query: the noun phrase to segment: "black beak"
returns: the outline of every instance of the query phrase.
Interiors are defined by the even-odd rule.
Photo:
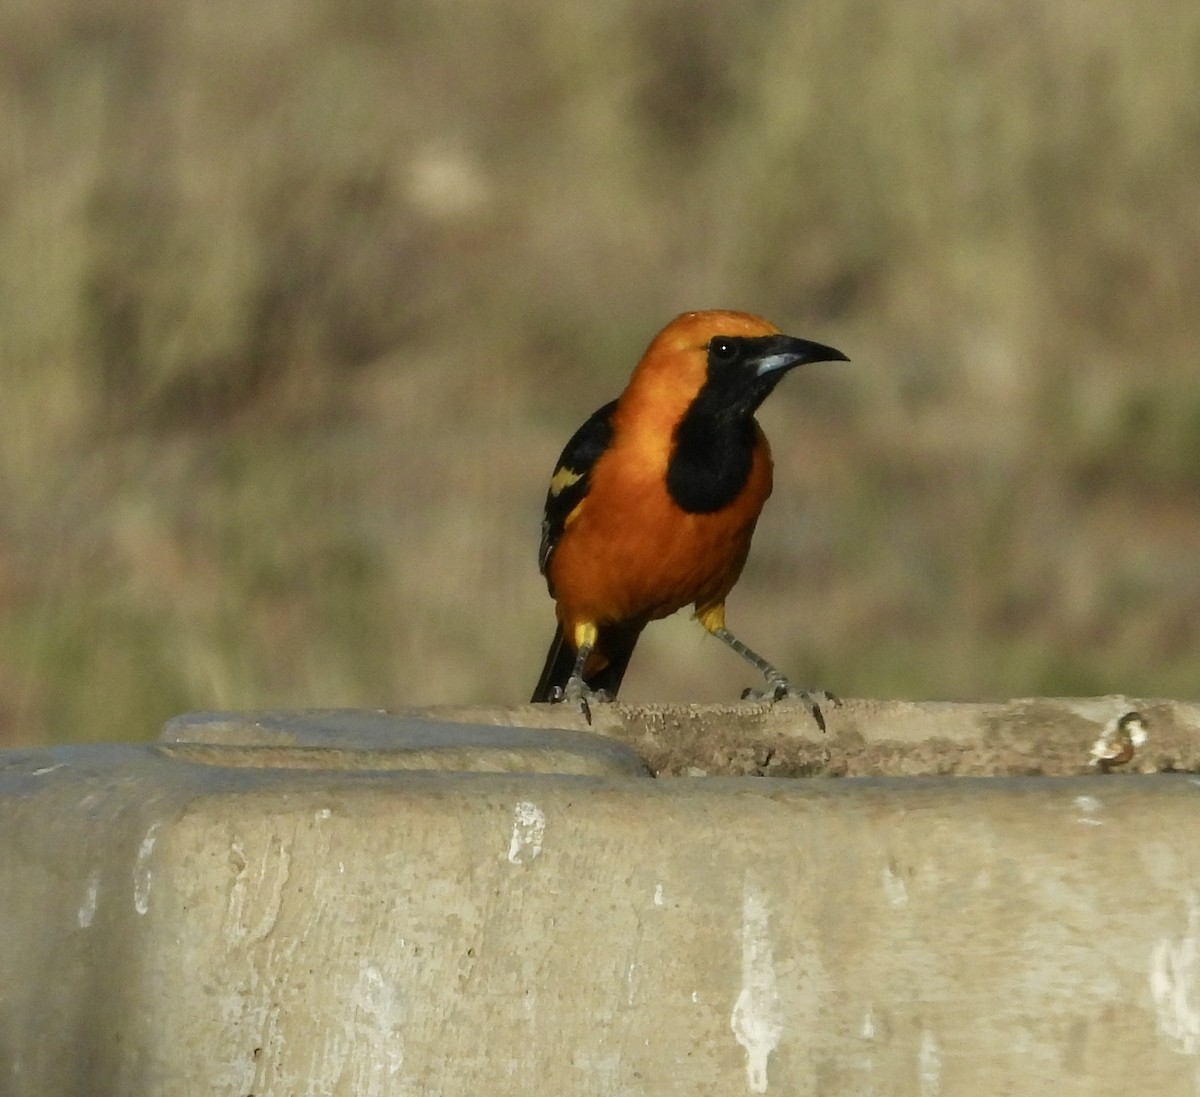
[[[848,357],[837,349],[804,339],[783,335],[778,335],[765,338],[761,353],[756,358],[756,375],[761,377],[808,363],[834,361],[849,361]]]

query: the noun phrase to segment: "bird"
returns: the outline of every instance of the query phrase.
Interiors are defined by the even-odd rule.
[[[531,701],[578,703],[590,723],[592,702],[614,700],[644,626],[691,604],[700,624],[754,667],[765,678],[764,690],[746,690],[742,696],[775,701],[790,696],[805,703],[819,727],[826,727],[820,703],[839,704],[830,692],[796,687],[775,667],[726,628],[725,603],[746,562],[756,521],[772,489],[772,452],[754,413],[789,371],[806,363],[848,361],[847,355],[829,346],[784,334],[762,317],[725,309],[679,314],[654,337],[620,396],[596,410],[566,443],[550,480],[541,529],[539,568],[555,601],[557,628]]]

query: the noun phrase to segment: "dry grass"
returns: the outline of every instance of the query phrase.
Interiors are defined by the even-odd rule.
[[[849,695],[964,697],[1121,691],[1194,697],[1200,645],[1200,99],[1200,9],[1181,3],[1152,17],[1128,0],[999,6],[972,1],[741,6],[644,0],[609,6],[489,1],[424,7],[292,0],[248,4],[22,1],[0,11],[0,370],[0,743],[148,737],[162,718],[186,708],[524,700],[539,667],[551,610],[533,562],[544,479],[571,428],[615,391],[651,334],[677,310],[742,307],[849,351],[855,363],[793,376],[763,412],[780,474],[730,621],[797,676]],[[650,630],[627,687],[634,698],[728,699],[747,676],[684,620]]]

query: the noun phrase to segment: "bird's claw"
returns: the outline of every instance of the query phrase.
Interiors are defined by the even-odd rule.
[[[821,705],[838,708],[841,704],[841,700],[831,692],[820,689],[807,689],[795,686],[782,677],[770,677],[763,689],[746,688],[741,695],[743,700],[767,701],[773,703],[786,699],[798,701],[805,705],[822,732],[826,731],[825,720]]]
[[[549,697],[550,703],[567,703],[575,705],[579,708],[587,723],[591,726],[592,720],[591,705],[595,703],[606,703],[611,701],[612,697],[606,690],[591,690],[583,680],[572,677],[565,686],[556,686],[550,692]]]

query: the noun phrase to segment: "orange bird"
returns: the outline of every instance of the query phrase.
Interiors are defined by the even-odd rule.
[[[744,568],[757,518],[773,487],[770,447],[753,414],[789,370],[809,362],[848,360],[838,349],[786,335],[760,317],[732,311],[700,311],[679,315],[654,338],[620,397],[597,410],[568,441],[551,479],[543,517],[539,564],[556,604],[558,627],[532,700],[587,703],[615,698],[638,638],[646,625],[692,603],[698,621],[763,674],[767,689],[742,695],[777,699],[792,695],[806,703],[820,727],[825,728],[819,701],[837,703],[830,693],[795,688],[773,665],[750,649],[725,627],[725,601]]]

